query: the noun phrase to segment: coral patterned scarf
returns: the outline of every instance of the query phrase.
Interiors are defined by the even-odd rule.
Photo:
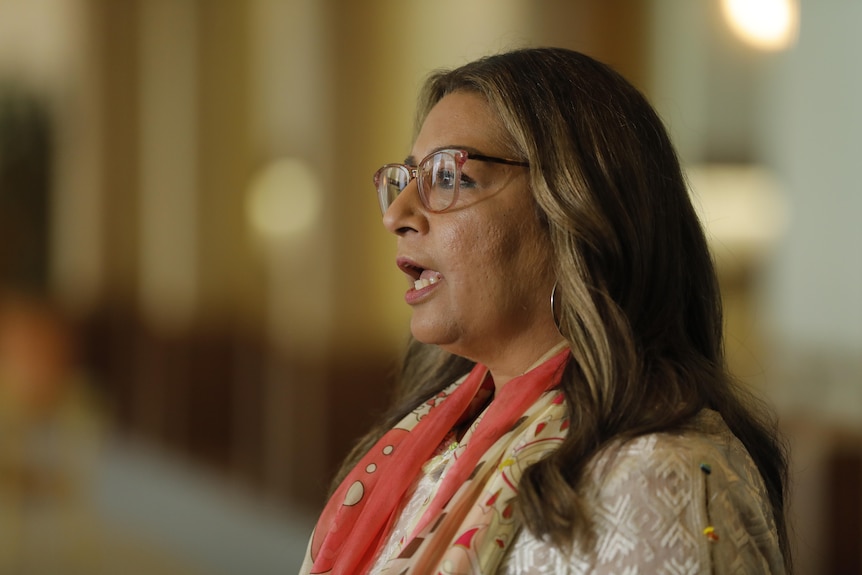
[[[568,349],[555,348],[545,362],[507,383],[471,427],[454,452],[454,460],[399,555],[387,562],[385,573],[490,573],[495,569],[519,529],[511,510],[522,470],[554,450],[565,435],[568,424],[562,393],[553,389],[557,387],[569,356]],[[425,464],[468,409],[486,377],[487,369],[479,364],[469,374],[414,410],[380,439],[345,478],[326,505],[315,528],[301,574],[353,575],[367,572],[394,522],[402,503]]]

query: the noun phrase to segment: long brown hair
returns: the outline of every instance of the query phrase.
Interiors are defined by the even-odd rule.
[[[571,346],[572,356],[562,382],[573,431],[554,454],[528,468],[519,485],[519,510],[527,527],[538,536],[548,535],[560,545],[571,545],[572,534],[590,536],[579,488],[587,463],[610,441],[685,427],[706,406],[717,411],[751,454],[766,484],[785,561],[791,567],[785,515],[787,468],[784,449],[762,404],[730,377],[723,354],[722,311],[718,284],[705,236],[691,203],[678,158],[660,119],[641,93],[612,69],[582,54],[560,48],[522,49],[485,58],[454,70],[434,73],[426,82],[417,113],[417,126],[444,95],[463,90],[484,96],[507,131],[513,153],[530,163],[530,187],[553,248],[560,310],[560,330]],[[384,421],[356,447],[344,471],[388,429],[422,401],[470,369],[471,362],[412,340],[401,369],[399,399]]]

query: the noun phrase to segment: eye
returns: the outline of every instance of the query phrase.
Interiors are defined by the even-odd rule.
[[[453,169],[441,168],[436,171],[433,179],[435,188],[445,190],[450,190],[454,189],[456,175]]]
[[[460,189],[472,189],[477,187],[477,183],[474,179],[467,175],[463,173],[463,168],[462,171],[459,185]]]

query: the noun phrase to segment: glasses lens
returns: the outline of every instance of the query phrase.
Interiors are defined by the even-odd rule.
[[[404,166],[396,165],[388,165],[381,168],[375,175],[375,184],[377,188],[379,202],[382,212],[386,211],[391,203],[395,200],[400,193],[408,184],[410,180],[410,175],[408,171]]]
[[[459,166],[453,153],[446,151],[441,151],[427,158],[420,167],[421,176],[423,185],[419,187],[426,205],[430,210],[438,212],[446,210],[454,204],[458,190]]]

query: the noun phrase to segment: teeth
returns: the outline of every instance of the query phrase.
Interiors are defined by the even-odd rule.
[[[414,281],[414,290],[420,290],[425,288],[438,282],[440,277],[435,276],[427,279],[423,278]]]

